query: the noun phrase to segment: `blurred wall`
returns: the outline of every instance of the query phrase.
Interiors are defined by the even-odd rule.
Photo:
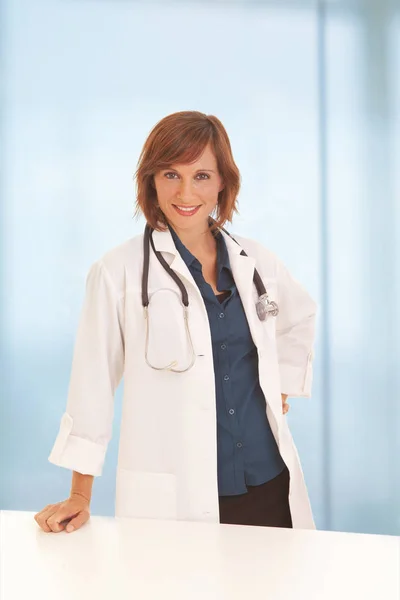
[[[300,453],[318,527],[348,531],[400,534],[400,407],[398,403],[400,214],[400,19],[395,2],[284,2],[147,2],[133,1],[2,0],[0,21],[2,86],[0,100],[1,163],[0,193],[1,260],[0,509],[35,510],[68,496],[71,474],[46,462],[65,407],[74,340],[89,265],[109,249],[141,231],[144,223],[132,221],[134,194],[132,176],[144,139],[157,120],[174,111],[193,109],[217,115],[226,126],[243,179],[240,206],[232,231],[258,239],[277,253],[320,304],[313,399],[293,399],[289,420]],[[113,515],[122,385],[117,393],[113,440],[110,445],[103,476],[95,480],[92,507],[93,514]]]

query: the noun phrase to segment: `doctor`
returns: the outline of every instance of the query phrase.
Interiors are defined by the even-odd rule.
[[[34,517],[44,532],[75,531],[89,519],[93,479],[100,476],[112,430],[114,392],[124,376],[124,393],[116,487],[116,516],[197,521],[278,527],[315,528],[299,458],[286,420],[287,396],[310,397],[316,304],[275,255],[254,240],[230,237],[222,228],[236,213],[240,179],[225,129],[217,118],[197,112],[180,112],[163,118],[152,130],[140,155],[137,172],[137,214],[142,213],[147,223],[145,234],[133,238],[107,253],[90,268],[86,284],[86,294],[77,333],[67,404],[49,461],[73,472],[70,498],[45,508]]]

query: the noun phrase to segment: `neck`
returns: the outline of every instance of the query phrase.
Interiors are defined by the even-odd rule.
[[[207,223],[206,225],[196,231],[183,229],[181,230],[173,226],[174,230],[184,245],[194,256],[206,254],[215,251],[216,245],[215,239]]]

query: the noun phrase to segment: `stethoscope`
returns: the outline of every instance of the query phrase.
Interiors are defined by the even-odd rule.
[[[144,252],[141,296],[142,294],[142,303],[146,325],[145,356],[146,363],[153,369],[160,371],[170,371],[180,373],[185,372],[192,368],[195,362],[196,358],[189,326],[188,322],[189,300],[187,289],[179,277],[171,268],[163,256],[161,252],[156,250],[152,236],[153,230],[147,223],[144,231],[143,248]],[[184,319],[187,335],[191,349],[191,359],[189,365],[185,368],[181,369],[173,368],[178,364],[175,360],[164,367],[157,367],[152,365],[148,359],[149,331],[149,302],[148,287],[150,252],[150,246],[161,265],[177,285],[180,291],[182,303],[184,311]],[[256,268],[254,269],[253,282],[257,291],[258,299],[255,306],[258,317],[260,321],[266,320],[269,316],[276,317],[279,313],[279,309],[277,303],[270,300],[268,294],[260,276]],[[229,236],[236,244],[240,245],[231,234],[222,227],[218,228]],[[247,256],[243,248],[240,255]]]

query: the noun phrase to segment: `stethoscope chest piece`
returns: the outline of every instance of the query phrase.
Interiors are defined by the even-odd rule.
[[[269,316],[276,317],[279,313],[279,309],[277,303],[269,300],[268,294],[262,294],[259,298],[256,304],[256,309],[258,317],[260,321],[264,321]]]

